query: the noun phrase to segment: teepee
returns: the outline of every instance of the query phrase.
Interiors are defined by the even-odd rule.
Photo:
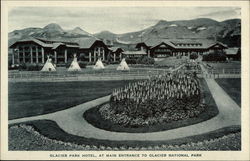
[[[47,60],[43,67],[41,71],[56,71],[56,70],[52,63],[51,64],[52,59],[50,58],[48,57],[50,56],[47,56]]]
[[[117,70],[129,70],[129,67],[125,60],[125,58],[123,58],[121,62],[117,68]]]
[[[77,61],[76,53],[75,55],[74,53],[74,58],[69,68],[68,67],[68,71],[81,71],[81,69]]]
[[[101,60],[99,59],[98,59],[94,67],[92,68],[97,69],[104,69],[105,68]]]

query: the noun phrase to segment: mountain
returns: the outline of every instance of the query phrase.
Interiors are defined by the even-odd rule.
[[[30,37],[34,37],[50,39],[77,39],[77,40],[84,37],[93,37],[91,34],[83,30],[79,27],[77,27],[72,30],[66,31],[59,25],[55,23],[51,23],[42,28],[27,28],[20,30],[15,30],[9,33],[8,36],[9,42],[9,46],[11,45],[18,40]]]
[[[118,35],[113,33],[109,31],[104,31],[94,34],[94,36],[100,39],[102,39],[113,40],[114,41]]]
[[[145,29],[140,31],[127,33],[123,34],[114,34],[110,32],[105,31],[95,35],[96,37],[104,39],[111,39],[118,43],[128,44],[132,44],[147,40],[151,38],[204,38],[216,40],[220,41],[226,44],[230,47],[240,46],[241,24],[241,19],[233,19],[220,22],[207,18],[198,18],[200,19],[186,20],[171,21],[161,20],[154,25]]]
[[[91,34],[85,31],[79,27],[75,27],[73,30],[69,30],[68,33],[74,35],[80,35],[89,36],[93,36]]]
[[[122,34],[116,34],[109,31],[103,31],[92,35],[79,27],[77,27],[72,30],[65,31],[58,24],[54,23],[49,24],[42,28],[28,28],[20,30],[16,30],[9,33],[9,45],[13,44],[15,41],[32,36],[32,37],[49,38],[53,39],[55,38],[59,39],[61,38],[66,39],[77,40],[86,37],[95,37],[103,40],[106,42],[112,42],[112,44],[120,46],[130,46],[127,48],[131,48],[131,44],[135,44],[139,42],[147,40],[151,38],[195,38],[193,39],[203,38],[220,41],[220,42],[224,43],[230,47],[240,47],[241,43],[241,19],[232,19],[219,22],[212,19],[204,18],[198,18],[200,19],[184,20],[172,21],[160,20],[154,25],[147,28],[139,31],[126,33]]]

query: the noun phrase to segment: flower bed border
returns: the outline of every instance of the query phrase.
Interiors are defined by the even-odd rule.
[[[24,128],[28,132],[46,141],[52,142],[64,146],[71,146],[73,151],[75,147],[76,148],[81,148],[86,151],[93,150],[123,151],[129,150],[133,150],[137,151],[142,150],[169,150],[167,151],[176,150],[191,150],[188,148],[199,146],[203,147],[200,149],[194,149],[197,150],[241,150],[241,147],[233,147],[233,149],[227,149],[228,147],[223,148],[215,147],[211,149],[206,149],[203,145],[216,142],[227,138],[228,137],[235,135],[241,132],[240,126],[232,126],[220,129],[203,134],[177,139],[165,141],[120,141],[100,140],[92,138],[88,138],[72,135],[67,133],[60,128],[54,121],[48,120],[38,120],[36,121],[32,121],[19,124],[14,124],[8,127],[10,128]],[[37,149],[27,149],[28,147],[24,149],[14,149],[19,151],[22,150],[37,151]],[[13,150],[10,146],[8,150]],[[241,140],[239,140],[239,144],[241,144]],[[51,150],[49,146],[47,150]]]
[[[130,127],[126,127],[119,125],[115,124],[112,122],[108,120],[104,120],[100,114],[99,109],[103,104],[99,106],[90,109],[84,112],[83,115],[84,119],[89,123],[98,128],[110,131],[120,132],[137,133],[154,132],[168,130],[172,129],[186,126],[191,125],[211,119],[211,118],[216,116],[219,112],[215,102],[208,88],[206,81],[202,78],[200,81],[201,91],[202,89],[202,94],[205,98],[205,102],[209,104],[208,105],[204,111],[197,117],[185,119],[168,123],[164,123],[150,126],[140,127],[134,128]],[[202,103],[202,99],[200,99],[200,103]]]

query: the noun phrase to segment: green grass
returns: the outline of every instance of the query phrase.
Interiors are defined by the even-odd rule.
[[[214,63],[212,62],[204,62],[206,63],[213,67],[215,68],[213,69],[223,69],[221,68],[228,69],[240,69],[241,67],[241,63],[240,61],[237,61],[233,62],[227,62],[229,63],[221,62]]]
[[[112,123],[110,120],[104,120],[99,112],[99,110],[100,106],[87,110],[83,115],[83,116],[89,123],[98,128],[104,129],[110,131],[124,132],[135,133],[140,133],[151,132],[168,130],[172,129],[186,126],[202,122],[211,118],[217,115],[219,111],[213,98],[209,90],[206,82],[204,79],[200,79],[200,81],[204,97],[207,105],[206,110],[201,113],[198,117],[190,118],[182,120],[170,122],[171,123],[165,123],[157,124],[149,126],[137,127],[124,127],[124,126]]]
[[[35,121],[23,123],[31,126],[42,135],[51,139],[60,141],[73,143],[79,145],[87,145],[100,147],[101,146],[107,146],[112,148],[117,147],[123,147],[128,150],[129,146],[134,148],[137,147],[141,148],[142,147],[152,146],[171,145],[181,145],[193,142],[196,143],[201,141],[213,139],[221,137],[229,134],[236,133],[240,132],[241,130],[239,126],[233,126],[216,130],[205,134],[188,137],[177,139],[166,141],[120,141],[100,140],[92,138],[88,138],[72,135],[67,133],[60,128],[54,121],[44,120]],[[15,133],[11,133],[8,137],[14,137],[8,139],[13,141],[9,141],[9,145],[10,150],[28,150],[26,149],[33,150],[45,149],[52,150],[50,149],[56,150],[60,150],[64,146],[58,147],[50,147],[50,143],[43,142],[35,144],[34,142],[30,143],[29,137],[25,137],[27,134],[21,137],[17,137],[21,135]],[[240,150],[240,143],[240,139],[235,141],[239,144],[239,147],[233,147],[236,145],[230,145],[230,143],[226,146],[225,144],[228,144],[228,142],[221,144],[216,144],[216,148],[211,145],[210,149],[229,150],[227,149],[236,150]],[[12,147],[20,147],[14,149]],[[36,138],[35,142],[39,141]],[[17,144],[21,142],[21,145]],[[40,147],[44,145],[46,147]],[[204,150],[209,150],[208,148]],[[227,146],[232,146],[228,147]],[[74,150],[76,149],[71,149]]]
[[[53,112],[69,108],[76,105],[96,99],[103,96],[109,95],[113,89],[124,85],[132,81],[98,81],[76,82],[9,82],[9,119],[13,119],[44,114]]]
[[[241,78],[222,78],[220,79],[216,79],[216,81],[225,91],[241,108]]]

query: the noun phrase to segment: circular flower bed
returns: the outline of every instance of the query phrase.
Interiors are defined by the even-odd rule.
[[[105,120],[109,120],[115,124],[122,125],[126,127],[139,127],[143,126],[152,125],[159,123],[176,121],[194,117],[196,117],[205,110],[205,106],[203,102],[201,94],[202,94],[199,82],[197,78],[191,74],[177,72],[161,76],[155,77],[145,81],[136,82],[124,87],[119,89],[115,89],[112,94],[109,103],[102,106],[99,110],[100,114]]]

